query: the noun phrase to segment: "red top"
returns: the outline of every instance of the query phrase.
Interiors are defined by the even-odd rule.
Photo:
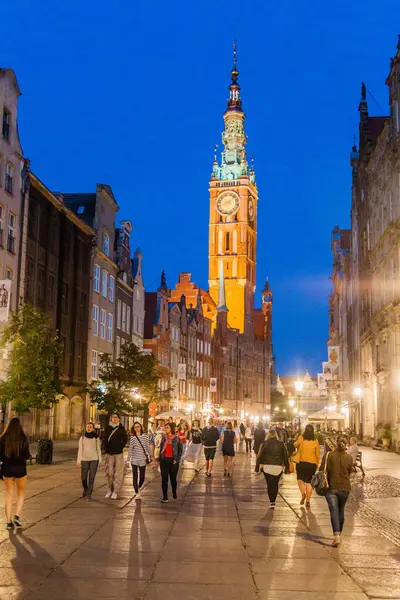
[[[163,456],[166,458],[173,458],[174,454],[173,456],[172,436],[171,438],[166,437],[166,444],[164,449]]]
[[[178,436],[180,439],[182,443],[182,444],[186,444],[187,440],[187,434],[186,430],[179,430],[178,432]]]

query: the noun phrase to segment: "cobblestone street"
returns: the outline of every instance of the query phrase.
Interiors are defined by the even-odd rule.
[[[26,526],[21,533],[8,533],[5,528],[0,531],[0,597],[39,599],[123,598],[153,600],[168,600],[182,596],[192,600],[213,598],[279,600],[309,598],[310,592],[321,593],[326,600],[360,600],[368,598],[400,598],[400,542],[380,534],[378,522],[368,522],[354,500],[348,507],[343,544],[339,550],[331,548],[331,528],[325,499],[313,497],[311,510],[299,506],[299,494],[294,476],[286,477],[274,512],[269,511],[264,477],[254,474],[254,460],[241,453],[237,458],[233,480],[223,478],[219,456],[214,478],[206,479],[202,471],[195,479],[190,470],[182,470],[178,499],[161,506],[160,478],[150,468],[142,501],[133,501],[130,476],[126,477],[122,495],[118,501],[106,500],[103,473],[99,474],[93,504],[80,499],[79,471],[71,461],[30,468],[27,500],[23,516]],[[365,463],[368,467],[370,450],[365,453]],[[380,501],[382,506],[392,505],[392,501]]]

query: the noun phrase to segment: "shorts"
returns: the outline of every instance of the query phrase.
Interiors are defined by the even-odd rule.
[[[208,460],[214,460],[216,452],[216,448],[211,448],[205,447],[204,450],[205,459]]]

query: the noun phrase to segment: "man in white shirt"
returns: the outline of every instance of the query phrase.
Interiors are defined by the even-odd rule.
[[[347,454],[351,455],[353,462],[353,466],[356,462],[358,453],[360,452],[359,446],[357,444],[357,440],[355,437],[351,437],[350,440],[350,444],[347,450]]]

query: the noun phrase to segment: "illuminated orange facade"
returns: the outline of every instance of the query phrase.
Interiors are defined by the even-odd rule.
[[[258,195],[253,168],[248,165],[245,148],[246,136],[244,129],[245,114],[242,109],[235,50],[233,69],[231,73],[232,79],[227,109],[224,115],[224,131],[222,135],[223,149],[220,166],[215,155],[210,186],[209,268],[209,289],[211,297],[217,304],[218,298],[220,271],[223,265],[226,294],[226,303],[228,310],[228,326],[237,330],[241,333],[252,330],[253,325],[252,312],[253,308],[256,276],[256,243]]]

